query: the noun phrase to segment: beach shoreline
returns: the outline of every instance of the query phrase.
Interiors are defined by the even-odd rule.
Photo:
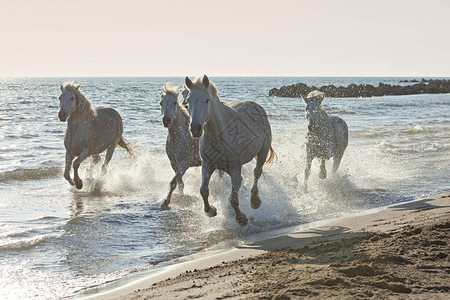
[[[349,216],[314,223],[309,228],[242,245],[226,251],[205,252],[185,258],[185,261],[157,269],[150,275],[119,286],[111,285],[110,289],[93,294],[81,293],[74,298],[81,299],[111,299],[176,298],[180,299],[195,298],[221,299],[228,298],[269,298],[280,297],[286,299],[294,297],[344,297],[353,295],[361,297],[422,296],[431,292],[435,298],[445,297],[448,293],[450,277],[450,266],[447,254],[449,233],[448,222],[450,210],[450,193],[440,195],[370,210]],[[405,242],[401,238],[418,237],[422,234],[429,234],[418,248],[434,248],[425,250],[435,256],[441,268],[429,264],[433,259],[415,254],[408,255],[408,248],[395,250],[400,253],[390,255],[380,253],[396,245],[383,245],[391,240]],[[390,267],[395,271],[412,272],[411,268],[417,271],[416,279],[408,281],[399,274],[391,274]],[[419,288],[421,280],[434,282],[433,286],[424,286]],[[359,257],[365,248],[370,248],[369,253]],[[425,230],[424,228],[441,228],[441,230]],[[432,240],[431,245],[426,243],[427,238]],[[296,274],[295,278],[289,278]]]

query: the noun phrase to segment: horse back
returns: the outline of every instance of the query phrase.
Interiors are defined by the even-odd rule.
[[[94,125],[93,127],[97,130],[105,130],[111,133],[120,133],[120,136],[122,136],[123,130],[123,126],[122,119],[119,113],[115,109],[108,107],[98,107],[94,109],[96,113],[94,120]]]
[[[95,110],[96,114],[94,118],[91,130],[91,137],[94,137],[93,144],[94,152],[102,152],[109,146],[117,144],[122,136],[123,132],[123,126],[122,119],[120,115],[115,109],[108,107],[96,107]]]
[[[337,116],[331,116],[330,118],[332,122],[335,133],[336,141],[342,151],[344,151],[348,144],[348,128],[346,122],[341,118]]]
[[[267,135],[271,135],[270,125],[268,121],[267,115],[264,109],[258,104],[252,101],[241,101],[237,102],[234,102],[226,105],[235,111],[239,116],[242,121],[248,125],[246,126],[252,126],[252,128],[256,128],[263,131]]]

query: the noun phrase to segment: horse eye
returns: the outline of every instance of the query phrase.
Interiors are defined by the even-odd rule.
[[[69,99],[73,101],[74,99],[74,97],[72,97]]]
[[[209,99],[206,99],[206,103],[210,102],[209,101]]]

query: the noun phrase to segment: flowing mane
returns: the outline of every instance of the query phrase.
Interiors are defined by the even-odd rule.
[[[180,103],[179,98],[178,85],[172,85],[172,83],[167,83],[162,87],[163,92],[161,93],[161,97],[163,97],[167,95],[170,95],[176,98],[178,106],[183,114],[186,118],[189,118],[189,114],[186,108]]]
[[[72,81],[69,82],[66,82],[62,84],[62,89],[67,90],[71,92],[76,96],[77,106],[80,112],[92,113],[93,116],[95,116],[97,112],[93,109],[92,104],[89,99],[87,99],[85,95],[81,92],[79,88],[80,86]]]
[[[178,85],[171,85],[173,84],[169,82],[164,85],[162,89],[163,91],[161,94],[161,96],[171,95],[178,99],[179,93],[177,89],[178,89]]]

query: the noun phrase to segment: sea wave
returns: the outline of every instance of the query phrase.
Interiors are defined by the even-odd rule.
[[[450,126],[429,126],[417,125],[409,129],[397,128],[389,128],[367,129],[350,132],[356,137],[361,138],[375,138],[394,135],[399,136],[407,136],[422,135],[427,136],[434,139],[440,139],[445,133],[450,131]]]
[[[388,131],[387,133],[386,130],[381,130],[365,129],[367,130],[358,131],[354,132],[354,136],[358,138],[376,138],[386,136],[388,135]]]
[[[356,112],[351,110],[337,110],[335,111],[330,111],[327,113],[332,114],[352,114],[350,115],[356,114]]]
[[[30,169],[26,169],[20,168],[10,171],[0,172],[0,182],[13,181],[23,181],[43,179],[56,177],[62,174],[62,169],[59,167],[45,167],[47,168]]]
[[[430,142],[431,143],[425,143],[420,145],[408,144],[410,143],[404,144],[392,143],[385,141],[378,143],[377,147],[383,150],[392,154],[398,155],[413,154],[420,154],[424,155],[425,154],[434,155],[438,154],[443,155],[447,153],[450,149],[450,144],[446,143],[443,144]]]
[[[47,240],[51,238],[59,236],[61,234],[57,234],[53,233],[55,234],[44,234],[30,238],[20,239],[21,240],[9,238],[0,241],[0,251],[22,251],[30,249],[34,247],[38,246]]]
[[[450,131],[450,127],[448,126],[432,127],[428,127],[420,125],[416,125],[414,128],[406,129],[407,130],[402,130],[401,133],[405,135],[410,135],[428,133],[441,133],[446,131]]]

